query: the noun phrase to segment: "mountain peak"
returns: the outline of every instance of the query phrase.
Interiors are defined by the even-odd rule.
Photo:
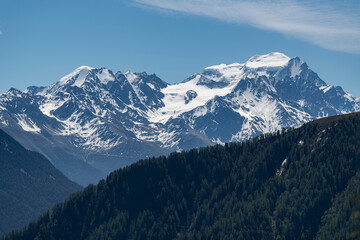
[[[15,88],[11,87],[8,91],[7,93],[12,93],[21,94],[21,91]]]
[[[95,68],[88,66],[84,66],[86,65],[78,67],[75,71],[78,70],[78,71],[85,70],[92,70]]]
[[[282,67],[287,65],[291,58],[287,56],[284,54],[277,52],[273,52],[265,55],[256,55],[250,58],[245,64],[246,67],[251,68],[267,68],[278,67]]]
[[[80,87],[84,82],[89,72],[94,69],[94,68],[86,66],[80,66],[69,74],[63,77],[59,80],[60,85],[64,85],[69,83],[69,81],[76,78],[76,79],[72,84],[72,85]]]

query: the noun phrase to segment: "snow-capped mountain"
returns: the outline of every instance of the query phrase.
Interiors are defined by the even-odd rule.
[[[229,141],[241,141],[260,134],[275,131],[285,127],[294,127],[316,118],[350,112],[360,111],[360,99],[352,97],[340,87],[329,86],[298,57],[290,58],[280,53],[272,53],[265,55],[252,57],[245,63],[223,64],[206,68],[201,74],[195,74],[178,84],[170,85],[154,75],[143,73],[116,73],[104,68],[97,69],[84,66],[79,68],[48,87],[30,87],[24,91],[12,89],[0,96],[0,126],[28,148],[39,151],[45,155],[70,178],[82,184],[93,182],[108,172],[142,158],[169,153],[173,151]]]

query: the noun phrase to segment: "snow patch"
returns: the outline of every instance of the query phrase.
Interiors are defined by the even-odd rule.
[[[197,75],[196,77],[189,81],[173,85],[169,85],[165,88],[161,89],[161,91],[165,96],[162,100],[165,106],[154,111],[148,111],[147,113],[150,122],[156,122],[165,123],[171,118],[175,118],[181,114],[189,111],[203,105],[207,102],[212,99],[216,96],[224,96],[230,93],[236,85],[240,79],[232,82],[227,86],[223,88],[209,88],[203,85],[196,85],[200,78],[200,75]],[[197,95],[188,105],[186,102],[186,93],[191,90],[197,92]]]
[[[97,73],[96,75],[102,84],[106,85],[106,84],[115,80],[115,78],[113,74],[107,69],[101,69],[101,72]]]
[[[135,74],[129,71],[124,74],[127,79],[131,85],[132,84],[138,79],[138,76]]]
[[[303,100],[299,100],[298,103],[301,107],[304,107],[305,105],[305,100],[301,99]]]
[[[146,84],[151,88],[151,89],[156,90],[155,86],[153,84],[149,83]]]
[[[8,121],[4,120],[0,120],[2,121],[0,123],[4,126],[9,126],[9,125]]]
[[[347,100],[351,101],[355,101],[354,97],[350,94],[348,93],[347,92],[344,96]]]
[[[291,78],[295,78],[296,76],[300,75],[301,71],[301,65],[305,62],[301,61],[298,61],[300,62],[295,62],[291,67],[290,72],[291,70]]]
[[[329,91],[329,90],[333,88],[333,86],[322,86],[318,88],[324,92],[322,93],[325,93]]]
[[[252,57],[246,62],[245,66],[249,68],[253,68],[272,67],[282,67],[287,65],[290,59],[289,57],[281,53],[275,52],[272,53],[264,55],[256,55]]]
[[[287,164],[288,158],[285,158],[281,165],[280,169],[278,171],[277,169],[276,176],[281,176],[285,169],[285,165]]]
[[[72,84],[75,86],[76,86],[80,87],[83,83],[84,82],[86,77],[89,72],[90,71],[95,69],[87,66],[82,66],[78,68],[74,70],[74,71],[60,79],[57,83],[60,85],[64,85],[68,83],[69,83],[69,81],[75,78],[76,78],[76,81]]]
[[[41,105],[40,106],[39,108],[42,113],[47,116],[52,117],[53,117],[52,112],[57,109],[61,107],[66,101],[49,101]]]
[[[9,126],[9,122],[5,119],[4,119],[3,115],[0,115],[0,124],[3,126]]]
[[[75,81],[72,85],[73,86],[81,87],[85,81],[88,75],[91,70],[89,67],[83,67],[79,69],[79,72],[77,77]]]
[[[41,131],[41,129],[29,118],[24,114],[17,114],[16,117],[19,125],[24,131],[36,133],[40,133]]]
[[[237,63],[233,63],[228,65],[224,64],[217,65],[208,67],[204,69],[204,74],[206,74],[206,77],[212,80],[217,82],[221,81],[225,81],[224,80],[228,82],[237,79],[241,78],[241,77],[244,73],[244,64]],[[216,73],[220,74],[220,77],[216,76],[218,75],[216,74],[213,77],[210,73],[210,71],[214,71]]]
[[[212,143],[213,142],[220,145],[224,146],[226,144],[223,142],[218,138],[215,140],[216,139],[212,139]]]

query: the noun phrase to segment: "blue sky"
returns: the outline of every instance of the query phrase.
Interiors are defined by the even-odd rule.
[[[31,85],[46,86],[56,81],[79,66],[105,67],[115,71],[126,71],[155,73],[165,81],[171,83],[179,82],[208,66],[223,63],[244,62],[253,55],[278,51],[291,57],[298,56],[308,64],[328,84],[339,85],[355,96],[360,97],[360,0],[281,0],[277,1],[271,0],[130,0],[71,0],[56,1],[42,0],[0,0],[0,92],[5,92],[12,87],[22,90]]]

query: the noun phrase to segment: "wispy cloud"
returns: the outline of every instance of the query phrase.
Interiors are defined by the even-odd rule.
[[[360,1],[354,0],[280,0],[255,0],[251,1],[247,0],[132,0],[142,6],[147,6],[162,10],[167,10],[210,17],[229,22],[240,24],[247,24],[259,28],[274,31],[301,39],[324,48],[334,50],[352,53],[360,54]]]

